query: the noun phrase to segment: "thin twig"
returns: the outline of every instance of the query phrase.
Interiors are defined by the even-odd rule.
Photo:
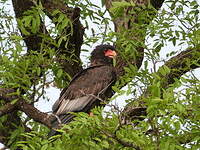
[[[35,99],[34,103],[39,101],[39,100],[44,94],[45,90],[45,86],[46,78],[44,74],[43,78],[42,82],[43,81],[42,87],[42,91],[38,96],[36,100]]]
[[[140,150],[140,148],[134,144],[130,142],[123,141],[123,140],[119,138],[115,135],[108,133],[103,130],[100,131],[108,137],[112,138],[122,145],[126,147],[131,147],[137,150]]]

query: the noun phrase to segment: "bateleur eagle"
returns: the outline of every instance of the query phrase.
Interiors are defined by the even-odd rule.
[[[75,116],[68,112],[84,112],[88,113],[96,106],[101,106],[106,105],[100,99],[105,100],[111,96],[112,92],[112,86],[116,80],[116,74],[115,70],[113,66],[113,58],[117,55],[114,47],[110,45],[100,45],[95,48],[91,54],[91,59],[90,66],[86,69],[83,70],[76,75],[71,81],[68,87],[63,89],[60,95],[60,97],[55,103],[52,108],[54,115],[58,116],[62,124],[66,124],[70,122]],[[52,121],[52,128],[58,128],[59,122],[56,116]],[[55,135],[56,131],[52,129],[48,136]]]

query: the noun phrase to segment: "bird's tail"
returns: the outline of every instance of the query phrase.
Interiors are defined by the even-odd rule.
[[[64,114],[57,116],[59,117],[54,117],[51,122],[52,128],[54,129],[50,129],[52,130],[48,133],[48,137],[49,137],[59,134],[59,132],[55,130],[58,129],[59,129],[59,125],[62,124],[67,124],[72,121],[75,116],[72,114],[67,113],[69,114]]]

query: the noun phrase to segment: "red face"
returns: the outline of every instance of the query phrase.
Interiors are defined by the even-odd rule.
[[[104,55],[111,58],[114,58],[117,54],[114,50],[108,49],[104,51]]]

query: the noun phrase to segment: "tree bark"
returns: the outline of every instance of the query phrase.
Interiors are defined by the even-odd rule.
[[[166,74],[164,77],[159,71],[159,69],[156,73],[162,81],[160,89],[166,89],[168,88],[170,84],[172,84],[184,74],[194,69],[199,68],[200,60],[199,61],[200,50],[197,48],[191,48],[184,51],[183,51],[177,55],[166,61],[164,65],[160,67],[167,66],[170,70],[169,74]],[[138,119],[138,117],[147,115],[146,110],[146,106],[141,107],[140,106],[138,110],[138,106],[134,106],[134,104],[130,103],[125,108],[123,112],[123,117],[124,115],[123,121],[125,122],[129,122],[134,119]],[[140,97],[147,98],[150,95],[148,89],[148,87],[144,94]],[[144,103],[141,99],[141,98],[133,100],[133,101],[137,101],[143,105]]]
[[[27,55],[32,55],[31,51],[36,51],[39,53],[43,52],[43,48],[54,48],[57,52],[57,59],[55,59],[62,67],[64,71],[72,77],[82,69],[82,64],[80,58],[80,54],[81,46],[83,42],[83,37],[84,29],[81,24],[79,19],[80,19],[80,8],[71,8],[67,6],[60,0],[55,1],[53,0],[42,0],[43,7],[45,12],[52,20],[60,16],[52,16],[53,11],[58,10],[66,16],[72,23],[72,29],[68,26],[64,29],[64,32],[57,36],[59,37],[54,41],[58,42],[59,38],[62,34],[69,35],[68,40],[64,41],[57,47],[44,39],[44,35],[49,37],[50,41],[54,40],[49,34],[43,22],[42,18],[40,18],[40,24],[38,30],[34,33],[30,31],[31,27],[25,27],[25,30],[30,33],[26,33],[19,28],[21,35],[27,47]],[[15,125],[19,126],[22,122],[18,114],[18,110],[25,112],[28,116],[36,121],[46,125],[46,126],[50,127],[50,123],[46,120],[48,116],[48,114],[43,113],[38,110],[32,105],[26,102],[22,99],[19,99],[17,103],[13,104],[11,101],[19,97],[17,96],[11,96],[8,94],[15,92],[15,89],[4,89],[3,87],[0,91],[0,96],[5,102],[4,107],[0,107],[0,116],[7,116],[6,120],[3,124],[8,127],[6,132],[0,130],[0,136],[1,142],[6,145],[9,140],[10,133],[16,129]],[[19,26],[21,25],[20,21],[29,14],[26,12],[29,11],[36,7],[37,5],[36,1],[28,0],[12,0],[13,5],[16,18]],[[70,59],[63,59],[63,55],[65,58],[70,57]],[[44,68],[40,66],[42,70]],[[66,82],[70,80],[66,79]],[[70,44],[65,44],[68,42]],[[73,31],[71,34],[71,30]],[[26,57],[23,58],[26,59]]]

